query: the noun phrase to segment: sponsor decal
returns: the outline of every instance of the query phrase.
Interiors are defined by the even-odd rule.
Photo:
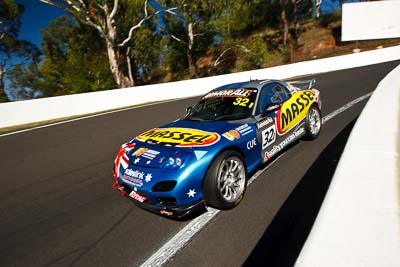
[[[139,157],[140,156],[144,154],[148,149],[146,148],[139,148],[131,155]]]
[[[250,125],[246,124],[244,124],[240,126],[235,129],[237,131],[241,134],[239,135],[243,135],[243,136],[248,134],[252,132],[253,132],[253,130]]]
[[[135,159],[134,162],[136,165],[140,160],[139,156],[140,157],[142,157],[148,159],[146,163],[146,164],[150,164],[153,159],[161,152],[153,150],[146,148],[138,148],[132,155],[137,157],[139,157]]]
[[[230,130],[229,133],[230,134],[236,139],[239,139],[241,137],[240,133],[235,130]]]
[[[250,150],[256,146],[257,146],[257,142],[256,138],[251,139],[250,141],[248,141],[246,146],[248,150]]]
[[[133,199],[143,203],[144,202],[148,199],[146,198],[148,197],[140,195],[138,192],[134,191],[133,191],[129,194],[129,198],[130,197]]]
[[[275,142],[276,138],[276,134],[275,125],[273,125],[271,126],[265,130],[262,131],[262,148],[263,150],[267,148],[269,146]]]
[[[230,141],[234,141],[235,139],[235,137],[228,132],[226,132],[221,135]]]
[[[299,136],[304,133],[304,128],[300,128],[300,129],[296,131],[290,135],[283,141],[279,144],[278,145],[274,145],[273,148],[265,153],[265,160],[268,160],[280,151]]]
[[[246,98],[250,96],[252,94],[253,90],[246,89],[242,88],[238,89],[233,89],[215,90],[210,92],[202,98],[204,99],[208,98],[221,97],[239,97]]]
[[[185,128],[155,128],[144,133],[135,138],[138,140],[144,142],[148,141],[167,144],[168,145],[173,145],[177,147],[190,147],[195,146],[195,147],[212,145],[219,141],[220,137],[218,133],[202,131],[201,130]]]
[[[196,193],[195,189],[189,189],[189,192],[185,194],[187,194],[189,198],[193,198],[197,192]]]
[[[137,171],[139,170],[126,169],[123,176],[121,178],[125,181],[129,183],[139,187],[143,186],[143,179],[144,179],[146,183],[150,182],[152,178],[152,174],[151,173],[147,173],[146,176],[144,172]]]
[[[142,156],[143,157],[147,159],[152,160],[159,154],[161,153],[158,151],[153,150],[149,149],[147,149]]]
[[[311,104],[315,102],[314,98],[315,96],[312,91],[301,91],[293,94],[291,98],[282,105],[277,114],[277,118],[276,123],[277,127],[277,131],[280,136],[284,134],[295,126],[302,120],[304,119],[306,115]]]
[[[228,131],[221,135],[230,141],[234,141],[235,139],[239,139],[242,135],[246,135],[252,132],[253,132],[253,130],[250,125],[246,124],[243,124],[235,129]]]
[[[265,127],[274,122],[274,119],[270,117],[268,117],[263,120],[257,123],[257,129],[260,129]]]
[[[241,137],[240,133],[235,130],[231,130],[228,132],[224,132],[226,133],[222,134],[224,137],[230,141],[234,141],[235,139],[239,139]]]

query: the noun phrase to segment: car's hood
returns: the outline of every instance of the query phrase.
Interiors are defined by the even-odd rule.
[[[235,124],[226,121],[210,122],[182,120],[177,120],[177,121],[149,130],[136,137],[136,140],[142,142],[150,144],[156,144],[165,146],[169,146],[177,148],[187,148],[206,147],[211,146],[219,142],[223,133],[235,127]]]
[[[216,145],[222,145],[221,143],[227,140],[221,136],[238,125],[236,124],[224,121],[216,122],[205,122],[182,120],[177,121],[149,130],[137,136],[133,141],[136,147],[127,155],[129,159],[130,164],[146,167],[158,168],[167,164],[170,158],[174,159],[178,158],[183,161],[200,152],[197,151],[207,151],[211,149]]]

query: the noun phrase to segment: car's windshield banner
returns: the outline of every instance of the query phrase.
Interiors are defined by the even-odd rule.
[[[253,90],[241,88],[239,89],[233,89],[215,90],[210,92],[202,98],[204,99],[216,97],[241,97],[246,98],[250,96],[252,94]]]

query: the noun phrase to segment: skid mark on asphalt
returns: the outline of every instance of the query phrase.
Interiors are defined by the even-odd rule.
[[[182,229],[149,258],[141,265],[141,267],[154,266],[161,266],[171,259],[175,255],[203,228],[221,211],[209,207],[207,212],[198,217],[194,219]],[[327,122],[336,116],[340,114],[351,107],[364,100],[371,96],[373,92],[370,92],[348,103],[336,110],[330,113],[322,118],[322,124]],[[261,174],[267,170],[278,160],[287,152],[285,152],[280,155],[263,169],[258,171],[250,178],[248,182],[248,186],[258,178]]]

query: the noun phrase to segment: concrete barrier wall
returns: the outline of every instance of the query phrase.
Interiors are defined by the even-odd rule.
[[[0,128],[48,120],[104,111],[150,102],[201,95],[218,86],[229,83],[244,81],[251,79],[265,79],[269,78],[280,79],[301,75],[324,72],[342,69],[357,67],[400,59],[400,46],[393,47],[360,53],[324,59],[309,61],[271,68],[191,80],[151,85],[122,89],[47,98],[5,103],[0,104]]]
[[[358,266],[400,266],[400,172],[399,167],[400,157],[399,150],[400,128],[400,65],[380,82],[357,121],[351,133],[320,211],[309,236],[296,263],[297,267],[322,266],[328,267],[345,266],[353,267]]]
[[[345,3],[342,7],[342,41],[361,40],[381,39],[390,38],[400,38],[400,1],[373,1],[371,2]]]

